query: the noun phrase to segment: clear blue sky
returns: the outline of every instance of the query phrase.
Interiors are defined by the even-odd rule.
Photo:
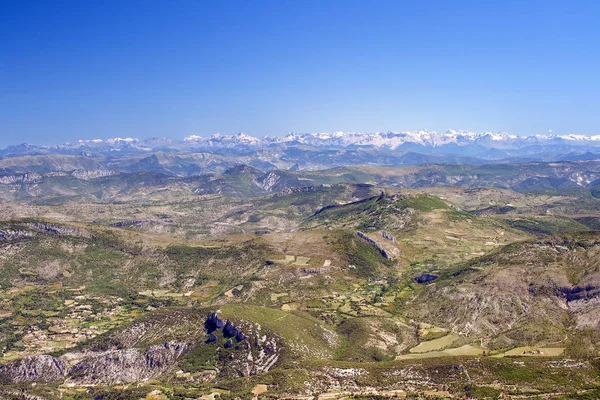
[[[241,131],[255,135],[341,130],[364,131],[428,129],[442,131],[448,128],[501,131],[523,134],[546,133],[550,128],[556,133],[600,134],[600,1],[461,1],[243,0],[145,1],[0,0],[0,145],[19,143],[54,143],[84,138],[172,136],[179,139],[189,134],[236,133]]]

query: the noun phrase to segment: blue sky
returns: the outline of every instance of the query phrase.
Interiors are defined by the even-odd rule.
[[[545,132],[600,134],[600,1],[461,1],[243,0],[146,1],[0,0],[0,144],[55,143],[84,138],[171,136],[179,139],[189,134],[236,133],[241,131],[257,136],[289,132],[412,130],[422,128],[444,131],[448,128],[532,134]]]

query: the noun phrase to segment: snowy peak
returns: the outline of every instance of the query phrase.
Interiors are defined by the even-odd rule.
[[[258,146],[264,143],[264,139],[257,138],[240,132],[235,135],[224,135],[219,133],[211,135],[210,137],[204,137],[196,135],[190,135],[184,138],[184,143],[199,145],[217,146],[220,145],[226,146],[237,145],[247,145]]]
[[[266,148],[270,146],[293,146],[299,144],[323,148],[338,149],[362,147],[404,151],[469,153],[468,148],[475,146],[482,149],[501,150],[521,150],[531,146],[539,146],[568,148],[579,151],[582,147],[600,147],[600,135],[590,136],[578,134],[520,136],[503,132],[485,132],[479,133],[468,131],[450,129],[442,133],[423,129],[414,131],[358,132],[335,132],[301,133],[290,132],[285,136],[272,136],[256,137],[243,133],[228,135],[218,133],[209,136],[189,135],[182,141],[165,137],[140,140],[132,137],[118,137],[107,139],[90,139],[50,146],[19,145],[0,150],[0,154],[30,154],[54,152],[77,154],[93,152],[110,153],[114,152],[127,153],[159,151],[210,151],[211,148],[252,149]]]
[[[84,145],[88,146],[97,145],[153,147],[159,145],[177,147],[185,146],[198,147],[225,147],[244,146],[257,147],[275,144],[292,144],[296,143],[323,147],[334,147],[365,146],[381,148],[396,149],[406,144],[417,145],[427,147],[436,147],[452,144],[460,146],[475,144],[492,147],[518,147],[533,144],[538,144],[567,141],[572,143],[589,144],[600,143],[600,135],[593,136],[577,135],[578,134],[520,136],[503,132],[486,132],[478,133],[462,130],[450,129],[443,133],[421,129],[423,130],[398,132],[392,131],[370,133],[366,132],[335,132],[301,133],[290,132],[285,136],[281,137],[275,136],[256,137],[242,133],[234,135],[226,135],[218,133],[207,137],[192,134],[184,138],[183,142],[166,138],[160,139],[150,139],[143,141],[132,138],[97,139],[84,141],[79,141],[74,145]]]
[[[96,149],[119,150],[125,148],[136,148],[142,150],[143,148],[143,141],[133,138],[125,138],[115,137],[117,138],[100,139],[79,140],[73,143],[67,142],[61,145],[56,146],[52,146],[49,148],[68,149],[92,149],[92,150]]]
[[[293,141],[306,144],[317,144],[321,145],[332,144],[339,146],[347,146],[351,145],[380,147],[385,148],[395,149],[404,144],[415,144],[428,147],[432,147],[441,146],[449,144],[467,144],[479,141],[484,142],[488,141],[493,142],[511,142],[520,138],[515,135],[511,135],[502,132],[498,133],[485,132],[483,133],[475,133],[467,131],[449,129],[446,133],[424,130],[397,132],[392,131],[371,133],[357,132],[309,133],[290,133],[282,139],[283,142],[291,142]]]

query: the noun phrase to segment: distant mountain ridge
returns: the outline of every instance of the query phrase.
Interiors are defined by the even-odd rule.
[[[517,164],[533,162],[550,162],[592,160],[600,160],[600,136],[568,135],[552,135],[518,136],[505,133],[475,133],[466,131],[450,130],[444,133],[423,130],[411,132],[387,132],[365,133],[345,132],[323,133],[291,133],[283,137],[267,136],[259,138],[242,133],[235,135],[214,134],[206,137],[191,135],[182,140],[167,138],[121,138],[82,140],[49,146],[22,144],[0,149],[0,176],[33,172],[44,173],[52,171],[101,170],[124,172],[146,171],[175,176],[190,176],[212,172],[221,173],[235,165],[245,164],[263,171],[278,170],[321,170],[344,166],[360,165],[401,166],[435,164],[459,164],[480,165],[504,163]]]
[[[100,169],[82,170],[43,171],[14,174],[0,175],[0,203],[19,201],[34,203],[60,201],[81,202],[114,202],[167,199],[190,195],[223,195],[231,198],[246,199],[258,198],[276,193],[286,193],[296,190],[314,191],[318,188],[340,185],[367,185],[364,187],[419,188],[442,186],[474,188],[492,187],[524,192],[538,191],[575,190],[595,198],[600,198],[600,160],[585,161],[567,161],[547,163],[493,164],[475,166],[460,164],[426,165],[405,167],[353,166],[317,171],[294,171],[277,169],[265,172],[247,165],[238,165],[217,173],[213,172],[186,176],[170,174],[164,169],[146,167],[133,171],[120,171]]]
[[[303,144],[328,148],[346,148],[352,146],[358,146],[393,149],[394,150],[410,144],[433,148],[451,145],[460,146],[479,145],[485,147],[501,149],[517,149],[527,146],[557,144],[576,146],[589,146],[600,147],[600,135],[583,135],[577,134],[520,136],[503,132],[496,133],[490,132],[477,133],[468,131],[451,129],[443,133],[425,130],[397,132],[392,131],[368,133],[364,132],[290,133],[285,136],[274,136],[254,137],[241,132],[235,135],[214,134],[209,136],[190,135],[181,140],[166,138],[153,138],[143,139],[114,137],[116,138],[83,140],[48,146],[36,146],[25,143],[0,150],[4,154],[10,153],[19,154],[35,151],[67,151],[71,150],[120,151],[128,150],[152,152],[159,149],[190,150],[208,147],[261,147],[285,144],[289,145]]]

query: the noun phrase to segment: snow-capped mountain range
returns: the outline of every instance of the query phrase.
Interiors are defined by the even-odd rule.
[[[92,171],[91,176],[104,176],[108,173],[145,171],[172,176],[188,176],[215,172],[220,173],[243,163],[262,171],[281,169],[304,170],[321,170],[353,165],[373,165],[400,166],[434,164],[484,165],[500,163],[517,164],[535,162],[574,162],[600,160],[600,136],[568,135],[550,135],[520,136],[504,133],[480,133],[452,130],[443,133],[421,130],[409,132],[383,132],[367,133],[345,132],[319,133],[290,133],[285,136],[254,137],[243,133],[232,135],[215,134],[210,136],[191,135],[182,140],[167,138],[138,139],[129,137],[121,138],[83,140],[51,146],[38,146],[23,144],[0,150],[0,177],[10,180],[23,178],[22,174],[33,173],[46,174],[52,172]]]
[[[600,147],[600,135],[589,136],[572,134],[562,135],[544,135],[522,136],[501,132],[497,133],[488,132],[478,133],[460,130],[449,130],[444,133],[425,130],[418,131],[365,133],[361,132],[299,133],[289,133],[285,136],[273,136],[255,137],[242,133],[232,135],[214,134],[210,136],[191,135],[181,140],[166,138],[139,139],[133,138],[120,138],[83,140],[50,146],[36,146],[24,144],[0,150],[0,154],[54,153],[119,152],[192,151],[209,151],[216,148],[245,149],[257,149],[278,146],[312,146],[319,149],[372,148],[387,150],[412,151],[428,153],[447,152],[470,155],[469,148],[507,151],[514,150],[519,151],[532,146],[542,147],[553,146],[565,153],[572,149],[578,150]]]
[[[157,147],[180,147],[184,145],[191,147],[199,144],[211,146],[244,145],[249,146],[264,146],[274,144],[286,144],[295,143],[333,147],[345,147],[351,145],[381,147],[394,149],[406,143],[411,143],[429,147],[441,146],[451,144],[464,144],[479,143],[496,146],[538,144],[559,141],[577,143],[600,143],[600,135],[589,136],[576,134],[519,136],[502,132],[497,133],[489,132],[477,133],[460,130],[449,130],[444,133],[425,130],[397,132],[392,131],[371,133],[359,132],[296,133],[291,132],[282,137],[276,136],[253,137],[244,133],[233,135],[214,134],[209,136],[188,135],[182,142],[168,138],[155,138],[142,140],[133,138],[121,138],[82,140],[72,143],[66,143],[57,147],[61,148],[94,147],[136,147],[142,150],[151,150]]]

